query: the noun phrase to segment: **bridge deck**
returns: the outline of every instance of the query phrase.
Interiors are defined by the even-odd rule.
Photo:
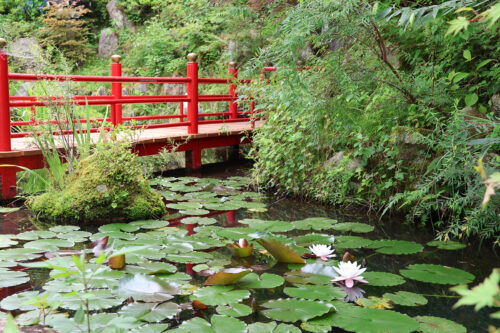
[[[240,135],[243,132],[251,133],[253,130],[250,122],[247,120],[240,122],[234,122],[210,124],[199,124],[199,133],[190,135],[187,132],[187,126],[160,128],[140,130],[137,133],[138,135],[135,143],[139,145],[145,145],[158,143],[179,142],[185,141],[188,139],[199,139],[224,136]],[[32,137],[25,137],[21,138],[12,138],[12,151],[6,152],[0,152],[0,158],[8,158],[26,156],[41,155],[41,150],[36,146]],[[91,133],[91,139],[95,144],[99,137],[100,133]],[[255,128],[262,126],[262,121],[255,121]]]

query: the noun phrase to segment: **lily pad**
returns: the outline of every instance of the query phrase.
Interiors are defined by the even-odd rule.
[[[12,271],[4,270],[0,270],[0,288],[10,287],[14,286],[21,285],[29,281],[29,276],[24,272]]]
[[[205,217],[186,217],[188,218],[183,218],[180,222],[184,224],[189,224],[208,225],[217,223],[217,220],[213,218]]]
[[[159,322],[163,320],[172,318],[182,310],[180,308],[177,304],[170,302],[158,304],[159,303],[132,303],[123,307],[119,312],[119,314],[126,316],[132,317],[142,321],[151,322]]]
[[[449,284],[453,285],[458,284],[467,284],[473,281],[475,276],[463,270],[451,267],[431,264],[413,264],[404,269],[400,270],[400,273],[405,277],[419,281],[440,284]]]
[[[165,227],[169,225],[169,221],[159,220],[137,220],[139,221],[135,221],[128,223],[131,225],[137,226],[141,228],[142,229],[156,229]]]
[[[466,244],[458,242],[452,241],[432,241],[427,243],[428,246],[435,246],[439,249],[448,250],[458,250],[462,249],[466,247]]]
[[[331,235],[311,233],[312,234],[303,235],[294,237],[295,242],[299,245],[304,246],[309,246],[315,244],[332,245],[335,241],[335,237]]]
[[[293,230],[294,226],[290,222],[280,221],[269,221],[257,219],[244,219],[239,221],[239,223],[246,224],[252,229],[260,232],[264,231],[271,232],[285,232]]]
[[[262,314],[271,319],[287,322],[306,321],[312,318],[323,315],[330,310],[330,306],[324,303],[310,300],[286,299],[281,299],[277,300],[270,300],[260,305],[268,310],[261,310]]]
[[[380,309],[391,309],[394,307],[393,306],[390,299],[386,298],[382,298],[373,296],[369,296],[368,298],[361,297],[356,299],[355,303],[365,308]]]
[[[18,211],[22,208],[20,207],[0,207],[0,213],[10,213]]]
[[[365,233],[370,232],[374,230],[374,226],[368,224],[353,222],[346,222],[342,223],[338,223],[332,226],[333,231],[334,230],[348,232]]]
[[[300,329],[292,325],[283,323],[277,324],[275,321],[267,323],[255,323],[248,325],[248,333],[301,333]]]
[[[194,215],[196,216],[209,214],[210,213],[208,210],[202,209],[188,209],[184,210],[181,210],[178,212],[184,215]]]
[[[287,245],[284,244],[278,240],[269,238],[265,239],[261,238],[256,241],[265,248],[277,261],[285,263],[300,263],[298,264],[304,263],[305,265],[305,260],[298,254]]]
[[[167,260],[178,263],[195,264],[205,263],[210,260],[213,256],[209,253],[203,252],[191,252],[191,253],[169,254],[167,256]]]
[[[142,262],[135,266],[131,265],[127,265],[126,270],[129,273],[138,274],[136,273],[151,275],[167,273],[173,273],[177,271],[177,267],[173,265],[167,263],[157,262]]]
[[[295,228],[295,229],[302,230],[323,230],[332,228],[333,225],[337,223],[337,220],[327,218],[323,217],[315,217],[313,218],[309,218],[302,220],[293,221],[292,223]]]
[[[99,226],[99,231],[102,232],[117,231],[130,232],[134,232],[140,229],[140,228],[137,224],[121,223],[113,223],[111,224],[104,225],[100,227]]]
[[[18,242],[12,239],[15,238],[15,235],[1,234],[0,237],[0,248],[7,248],[12,246],[18,244]]]
[[[180,293],[180,289],[176,283],[169,283],[159,278],[154,277],[141,274],[137,274],[132,276],[130,275],[121,278],[119,284],[119,292],[121,296],[130,297],[137,301],[152,302],[163,302],[172,299],[175,295]]]
[[[404,284],[405,282],[404,278],[398,275],[386,272],[364,272],[362,275],[367,282],[372,286],[392,286]]]
[[[227,305],[222,305],[217,307],[216,310],[219,314],[228,316],[233,317],[242,317],[250,315],[252,313],[252,309],[248,306],[243,304],[235,303]]]
[[[40,294],[38,291],[26,291],[11,295],[1,300],[0,305],[1,308],[8,311],[18,310],[25,311],[29,311],[37,309],[37,307],[29,303],[33,299]]]
[[[345,291],[338,287],[331,285],[305,285],[297,284],[292,288],[284,288],[284,293],[291,297],[302,298],[312,300],[319,300],[328,301],[334,299],[343,299],[346,295]]]
[[[122,296],[118,297],[112,294],[110,290],[104,289],[93,289],[95,290],[90,290],[88,295],[89,299],[89,309],[93,311],[96,310],[102,310],[111,308],[119,305],[123,303],[124,299]],[[76,311],[82,306],[83,302],[80,294],[74,294],[70,295],[66,294],[65,296],[57,295],[57,300],[63,300],[62,304],[60,305],[62,308]]]
[[[42,250],[31,249],[25,248],[14,248],[10,249],[2,250],[0,252],[0,261],[13,261],[18,262],[32,260],[42,256],[41,254],[36,252],[42,252]]]
[[[372,240],[364,238],[357,236],[351,236],[341,235],[336,237],[336,240],[335,245],[337,248],[348,249],[358,248],[369,247],[373,242]]]
[[[464,333],[467,331],[465,327],[453,321],[446,319],[437,317],[429,316],[418,316],[414,318],[419,322],[419,331],[423,333],[446,333],[450,332],[459,333]]]
[[[80,230],[80,228],[79,226],[69,225],[59,225],[49,228],[50,231],[57,233],[68,233],[74,231]]]
[[[418,321],[403,314],[389,310],[373,309],[358,307],[347,307],[335,313],[332,317],[333,326],[339,327],[348,331],[372,333],[403,333],[416,331],[419,327]]]
[[[390,299],[393,303],[404,306],[415,306],[426,305],[428,301],[425,297],[419,294],[414,293],[405,291],[399,291],[395,293],[385,293],[382,297]]]
[[[166,207],[171,209],[182,210],[200,209],[204,206],[202,204],[194,202],[178,202],[180,203],[175,203],[167,204]]]
[[[235,333],[246,333],[246,325],[241,321],[235,318],[224,316],[218,315],[214,315],[211,319],[211,323],[201,318],[194,318],[184,322],[177,329],[171,330],[168,332],[179,333],[191,333],[195,332],[200,333],[224,333],[228,332]]]
[[[209,286],[197,290],[190,296],[191,300],[197,300],[207,305],[225,305],[233,303],[238,303],[244,299],[248,298],[250,294],[248,290],[233,290],[235,286]]]
[[[234,240],[238,240],[241,238],[247,238],[249,234],[257,232],[256,231],[256,230],[248,228],[242,227],[237,227],[233,228],[224,228],[217,231],[216,232],[219,236],[227,239]]]
[[[274,288],[280,286],[284,283],[284,278],[280,276],[275,274],[265,273],[259,276],[255,272],[247,275],[238,281],[238,285],[246,289],[255,289]]]
[[[37,249],[37,250],[50,251],[56,251],[60,248],[68,248],[74,246],[74,242],[69,240],[63,239],[40,239],[42,240],[37,240],[28,242],[24,244],[24,248]]]
[[[36,240],[42,238],[52,238],[56,236],[56,233],[51,231],[43,230],[37,230],[35,231],[29,231],[21,233],[16,235],[16,238],[20,240]]]
[[[227,268],[210,276],[205,282],[204,285],[230,285],[235,283],[252,271],[248,269],[236,268]]]
[[[373,241],[369,248],[375,248],[377,252],[385,254],[393,254],[397,255],[406,254],[411,254],[420,252],[424,249],[422,245],[414,242],[409,241],[395,240],[380,240],[376,241]]]

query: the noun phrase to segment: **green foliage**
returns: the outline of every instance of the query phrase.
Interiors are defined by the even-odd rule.
[[[500,307],[500,269],[494,269],[489,277],[487,278],[480,284],[471,289],[469,289],[464,285],[457,286],[451,289],[461,295],[461,299],[456,303],[454,307],[457,307],[465,305],[474,305],[476,311],[477,311],[484,307]],[[500,317],[500,312],[491,315],[496,318]]]

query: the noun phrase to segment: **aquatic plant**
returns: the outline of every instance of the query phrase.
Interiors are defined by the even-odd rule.
[[[333,279],[332,282],[343,282],[347,288],[352,288],[355,281],[363,283],[368,283],[361,274],[367,269],[365,268],[361,268],[361,265],[359,265],[355,262],[349,262],[351,261],[346,262],[340,261],[338,267],[333,267],[339,276]]]
[[[334,254],[334,249],[330,246],[319,244],[315,244],[311,246],[310,245],[309,249],[314,255],[322,260],[326,261],[330,258],[332,258],[336,257],[336,254]]]

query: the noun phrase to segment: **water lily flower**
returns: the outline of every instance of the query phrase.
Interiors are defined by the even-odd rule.
[[[353,262],[347,261],[349,262],[339,262],[339,267],[332,267],[339,275],[339,276],[330,281],[335,282],[344,282],[346,287],[351,288],[353,287],[355,281],[364,283],[368,283],[361,275],[367,268],[361,268],[361,265],[358,265],[357,262]]]
[[[241,248],[245,248],[249,246],[249,244],[247,240],[245,238],[241,238],[240,240],[239,238],[238,246]]]
[[[309,249],[315,256],[325,261],[336,256],[336,254],[334,254],[334,250],[331,246],[319,244],[315,244],[311,246],[310,245]]]

